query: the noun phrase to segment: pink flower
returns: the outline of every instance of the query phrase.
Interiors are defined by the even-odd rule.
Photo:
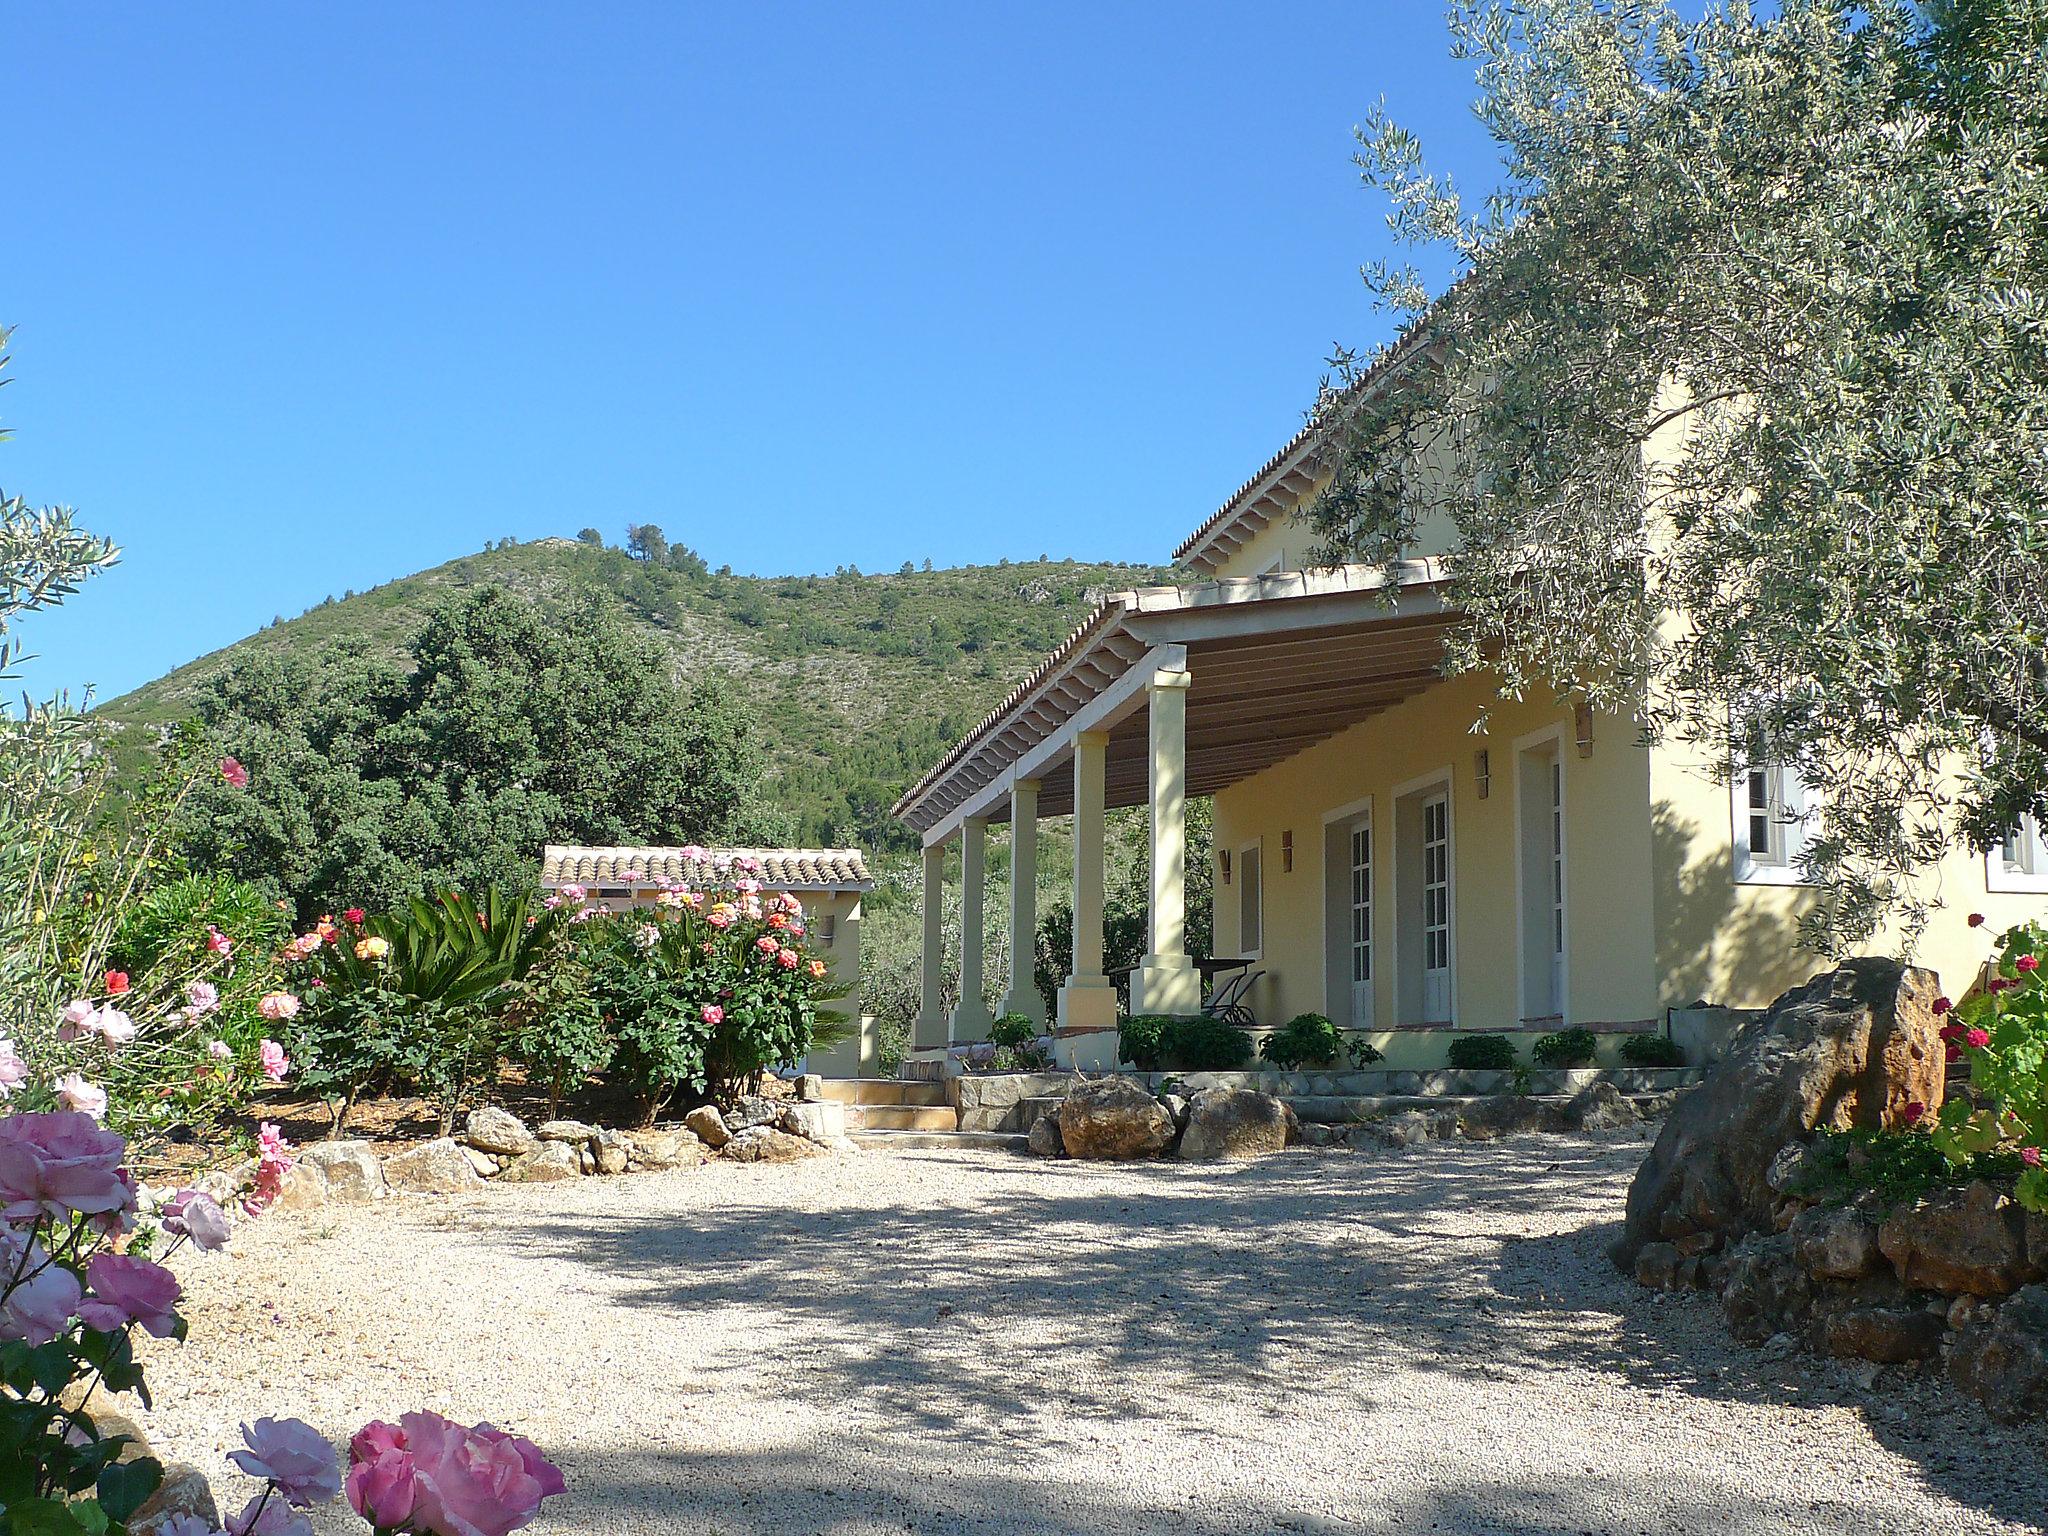
[[[195,1247],[207,1253],[226,1247],[231,1235],[231,1227],[225,1211],[211,1196],[194,1189],[186,1188],[178,1191],[161,1209],[162,1226],[174,1236],[188,1236]]]
[[[2029,1146],[2021,1149],[2019,1155],[2022,1162],[2029,1167],[2037,1168],[2042,1165],[2042,1154],[2040,1148],[2036,1146]]]
[[[335,1497],[341,1490],[342,1481],[335,1447],[303,1420],[264,1418],[241,1427],[247,1450],[231,1452],[228,1459],[248,1475],[272,1482],[281,1496],[295,1506],[306,1507]]]
[[[1969,1029],[1964,1039],[1970,1047],[1977,1049],[1986,1048],[1990,1042],[1989,1032],[1981,1027],[1977,1027]]]
[[[207,1049],[209,1056],[216,1060],[227,1060],[232,1058],[232,1048],[223,1040],[215,1039],[208,1042]]]
[[[280,1498],[270,1495],[266,1492],[251,1498],[238,1514],[227,1518],[224,1524],[227,1536],[312,1536],[312,1527],[306,1517]]]
[[[0,1037],[0,1099],[11,1097],[13,1093],[29,1076],[29,1068],[17,1052],[11,1039]]]
[[[1953,1007],[1951,999],[1944,995],[1936,998],[1932,1005],[1932,1012],[1937,1016],[1944,1015],[1951,1011]]]
[[[196,980],[187,984],[185,991],[188,1004],[196,1016],[208,1013],[218,1006],[219,996],[217,988],[211,983],[201,980]]]
[[[755,948],[765,954],[773,954],[780,948],[777,942],[772,936],[763,935],[755,941]]]
[[[783,949],[778,952],[776,957],[779,965],[786,970],[795,970],[801,961],[797,952],[791,949]]]
[[[273,1082],[282,1082],[291,1069],[291,1062],[283,1047],[273,1040],[265,1039],[259,1045],[259,1062],[263,1074]]]
[[[289,1020],[295,1017],[301,1008],[300,999],[290,992],[275,991],[263,994],[258,1004],[259,1014],[267,1020],[275,1022]]]
[[[57,1034],[60,1041],[70,1043],[83,1037],[98,1009],[90,1000],[81,998],[70,1001],[61,1013]]]
[[[27,1277],[12,1286],[0,1308],[0,1337],[22,1340],[32,1346],[47,1344],[67,1330],[82,1298],[82,1289],[73,1272],[50,1262],[41,1244],[30,1242],[19,1232],[0,1233],[0,1260],[9,1276],[21,1269]]]
[[[110,997],[123,995],[130,990],[130,979],[126,972],[119,970],[110,970],[105,973],[104,982],[104,989]]]
[[[345,1481],[348,1501],[357,1514],[377,1530],[398,1530],[412,1517],[417,1500],[417,1478],[412,1456],[405,1450],[390,1447],[362,1460],[353,1458]]]
[[[580,903],[587,899],[587,888],[577,884],[561,887],[560,894],[563,900],[572,903]]]
[[[60,1076],[53,1086],[59,1102],[64,1110],[81,1112],[97,1120],[104,1117],[108,1104],[106,1092],[76,1073]]]
[[[712,1004],[703,1007],[701,1011],[701,1019],[706,1025],[716,1026],[722,1023],[725,1017],[725,1011],[720,1005]]]
[[[259,1156],[268,1160],[282,1159],[289,1162],[290,1144],[283,1135],[279,1126],[271,1122],[260,1122],[258,1138]]]
[[[683,846],[679,851],[680,857],[686,861],[699,863],[708,861],[709,857],[707,849],[699,845],[691,844]]]
[[[219,765],[219,771],[223,779],[231,786],[237,789],[245,789],[249,782],[249,774],[245,767],[231,755],[221,758]]]
[[[1904,1105],[1900,1115],[1902,1122],[1908,1125],[1914,1124],[1924,1117],[1926,1110],[1926,1105],[1919,1101],[1912,1101]]]
[[[2031,954],[2019,956],[2015,963],[2015,968],[2022,973],[2034,972],[2039,969],[2040,963],[2039,958]]]
[[[93,1293],[80,1304],[77,1315],[89,1328],[113,1333],[133,1322],[155,1337],[166,1338],[174,1335],[178,1321],[173,1309],[182,1292],[179,1283],[168,1270],[147,1260],[103,1251],[89,1261],[85,1275]]]
[[[527,1441],[483,1425],[468,1429],[433,1413],[415,1412],[401,1418],[406,1450],[414,1463],[416,1504],[411,1518],[414,1529],[437,1536],[503,1536],[530,1523],[538,1515],[542,1499],[565,1492],[562,1474]]]
[[[345,910],[343,916],[345,921],[353,926],[360,926],[366,918],[366,911],[359,907],[350,907]]]
[[[109,1048],[133,1042],[138,1033],[138,1028],[128,1014],[110,1005],[98,1010],[88,1028],[99,1036]]]
[[[221,956],[231,955],[233,947],[232,940],[213,926],[209,924],[206,945],[209,952]]]
[[[28,1223],[43,1216],[66,1221],[73,1215],[98,1215],[124,1211],[133,1205],[133,1190],[119,1173],[126,1146],[122,1137],[99,1126],[91,1116],[78,1113],[20,1113],[0,1121],[0,1220]]]

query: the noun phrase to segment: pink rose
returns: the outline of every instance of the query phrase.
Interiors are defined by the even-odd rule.
[[[2029,1146],[2021,1149],[2019,1155],[2022,1162],[2029,1167],[2037,1168],[2042,1165],[2042,1154],[2040,1148],[2035,1146]]]
[[[81,998],[70,1001],[61,1012],[58,1032],[59,1040],[67,1043],[75,1041],[82,1037],[97,1012],[96,1006],[89,1000]]]
[[[202,1015],[213,1010],[219,1004],[219,992],[213,984],[199,979],[186,984],[185,995],[189,1005],[196,1015]]]
[[[2039,958],[2031,954],[2019,956],[2015,963],[2015,968],[2022,973],[2034,972],[2039,969],[2040,963]]]
[[[32,1346],[47,1344],[66,1331],[79,1306],[83,1290],[73,1272],[52,1263],[40,1244],[28,1243],[25,1259],[23,1250],[25,1239],[18,1231],[0,1235],[0,1262],[6,1263],[8,1275],[25,1267],[28,1277],[9,1288],[4,1303],[0,1303],[0,1337],[22,1340]]]
[[[138,1027],[127,1013],[110,1005],[97,1010],[88,1028],[100,1037],[109,1048],[133,1042],[139,1032]]]
[[[295,1017],[301,1008],[300,998],[290,992],[275,991],[263,994],[258,1004],[259,1014],[267,1020],[274,1022],[287,1021]]]
[[[209,925],[206,946],[210,953],[225,956],[231,955],[233,946],[232,941],[215,927]]]
[[[375,1529],[401,1529],[413,1514],[417,1501],[417,1476],[412,1456],[402,1449],[387,1449],[368,1459],[353,1460],[346,1477],[346,1494],[352,1509]]]
[[[210,1057],[216,1060],[227,1060],[232,1058],[232,1048],[224,1040],[216,1039],[208,1042],[207,1050]]]
[[[123,1211],[132,1207],[133,1189],[120,1175],[125,1146],[123,1138],[100,1127],[91,1116],[79,1113],[16,1114],[0,1121],[0,1213],[0,1220],[29,1223],[42,1215],[65,1221],[72,1215],[97,1215]]]
[[[237,789],[245,789],[249,782],[249,774],[245,768],[233,755],[222,757],[219,764],[219,770],[222,777],[229,785]]]
[[[19,1055],[11,1039],[0,1037],[0,1099],[11,1097],[13,1093],[29,1077],[29,1069],[26,1063]]]
[[[287,1502],[302,1507],[333,1498],[341,1491],[342,1481],[334,1446],[302,1420],[264,1418],[241,1428],[248,1449],[229,1453],[229,1459],[248,1475],[270,1481]]]
[[[175,1333],[178,1320],[173,1309],[182,1292],[178,1280],[162,1266],[132,1256],[103,1252],[90,1259],[85,1275],[93,1293],[79,1305],[78,1316],[88,1327],[109,1333],[135,1323],[157,1338],[169,1338]]]
[[[772,936],[764,935],[755,941],[756,949],[766,954],[774,954],[780,946]]]
[[[538,1515],[542,1499],[564,1492],[562,1475],[528,1443],[482,1425],[470,1430],[433,1413],[417,1412],[403,1415],[401,1424],[414,1468],[416,1503],[412,1518],[414,1529],[440,1536],[503,1536],[530,1523]]]
[[[263,1074],[273,1082],[282,1082],[290,1070],[291,1062],[282,1046],[273,1040],[265,1039],[259,1045],[259,1061]]]
[[[1990,1040],[1989,1032],[1981,1027],[1969,1029],[1965,1037],[1966,1042],[1971,1048],[1980,1049],[1988,1047]]]
[[[213,1252],[225,1247],[231,1236],[231,1227],[225,1211],[213,1197],[201,1191],[187,1188],[178,1191],[161,1209],[162,1226],[174,1236],[187,1236],[200,1251]]]
[[[61,1075],[53,1086],[59,1102],[64,1110],[82,1113],[94,1119],[104,1118],[108,1103],[106,1092],[77,1073]]]
[[[725,1015],[725,1010],[719,1005],[713,1004],[704,1006],[701,1012],[702,1021],[707,1025],[716,1026],[723,1022]]]
[[[800,958],[794,949],[781,949],[776,956],[778,964],[785,970],[795,970],[800,962]]]

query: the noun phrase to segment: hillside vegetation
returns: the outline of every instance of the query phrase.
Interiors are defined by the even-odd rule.
[[[187,718],[201,689],[236,659],[251,654],[308,655],[348,639],[397,661],[438,600],[457,590],[495,584],[563,610],[592,588],[609,591],[624,604],[631,622],[659,640],[681,678],[727,675],[754,706],[775,779],[762,798],[787,813],[793,837],[805,843],[859,845],[878,851],[910,844],[886,812],[897,795],[1001,697],[1108,592],[1170,579],[1166,568],[1044,560],[982,567],[760,578],[709,569],[690,551],[635,532],[636,553],[596,543],[595,535],[498,546],[362,592],[345,594],[190,663],[100,708],[101,718],[126,728],[122,755],[131,757],[156,728]]]

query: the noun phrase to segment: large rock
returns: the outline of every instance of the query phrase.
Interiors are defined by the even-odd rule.
[[[1160,1156],[1174,1141],[1175,1130],[1171,1113],[1144,1087],[1125,1077],[1106,1077],[1080,1084],[1060,1105],[1058,1119],[1062,1142],[1068,1155],[1078,1159],[1125,1160]]]
[[[631,1161],[630,1144],[622,1134],[614,1130],[604,1129],[599,1132],[595,1144],[588,1149],[595,1173],[609,1176],[622,1175],[628,1171]]]
[[[584,1151],[572,1142],[551,1139],[539,1142],[532,1151],[505,1164],[497,1175],[501,1183],[537,1183],[573,1180],[582,1176]]]
[[[1938,1191],[1892,1213],[1878,1230],[1877,1245],[1907,1287],[1988,1297],[2006,1295],[2041,1275],[2026,1255],[2026,1216],[2020,1207],[1986,1183],[1977,1180],[1964,1188]]]
[[[1830,1314],[1821,1325],[1821,1343],[1830,1355],[1888,1363],[1900,1363],[1928,1359],[1937,1354],[1947,1328],[1944,1316],[1921,1307],[1896,1306],[1854,1306]]]
[[[1779,1150],[1816,1129],[1887,1128],[1908,1123],[1907,1104],[1918,1103],[1933,1112],[1942,1102],[1946,1052],[1932,1008],[1937,982],[1931,973],[1890,959],[1856,959],[1781,996],[1766,1013],[1743,1027],[1703,1084],[1678,1100],[1630,1189],[1624,1233],[1612,1249],[1615,1262],[1627,1272],[1645,1244],[1705,1230],[1733,1237],[1771,1227],[1775,1198],[1765,1175]]]
[[[388,1192],[383,1166],[366,1140],[344,1140],[316,1143],[302,1148],[296,1153],[300,1166],[317,1166],[325,1176],[327,1200],[337,1203],[362,1204],[384,1197]]]
[[[2023,1288],[1998,1307],[1989,1320],[1969,1323],[1958,1335],[1949,1358],[1949,1374],[1956,1385],[1982,1402],[1993,1417],[2006,1423],[2048,1414],[2048,1286],[2035,1284]]]
[[[699,1165],[708,1158],[704,1143],[689,1129],[643,1129],[625,1132],[625,1137],[634,1162],[644,1167],[657,1170]]]
[[[451,1137],[444,1137],[387,1157],[383,1161],[384,1177],[390,1188],[401,1192],[435,1194],[468,1192],[485,1188],[485,1182],[468,1159],[464,1148]]]
[[[724,1111],[724,1120],[729,1131],[736,1132],[760,1126],[774,1126],[780,1118],[785,1104],[776,1099],[763,1095],[746,1095],[738,1098],[728,1110]]]
[[[1284,1151],[1290,1139],[1287,1106],[1277,1097],[1249,1089],[1207,1088],[1196,1092],[1188,1102],[1186,1122],[1177,1153],[1184,1160],[1242,1159]],[[1170,1132],[1174,1113],[1162,1105]]]
[[[1796,1258],[1809,1273],[1818,1279],[1852,1281],[1876,1272],[1882,1262],[1878,1248],[1876,1227],[1858,1211],[1844,1208],[1814,1207],[1799,1213],[1788,1230]]]
[[[844,1104],[828,1101],[805,1101],[790,1104],[784,1108],[779,1118],[779,1127],[788,1132],[828,1146],[846,1137],[846,1117]]]
[[[720,1156],[734,1161],[780,1163],[827,1155],[824,1148],[811,1141],[768,1126],[755,1126],[735,1134],[721,1151]]]
[[[324,1171],[316,1164],[299,1159],[284,1175],[273,1208],[279,1211],[308,1211],[325,1206],[328,1198],[328,1181]]]
[[[1724,1315],[1733,1334],[1742,1342],[1757,1346],[1780,1334],[1802,1333],[1811,1318],[1815,1300],[1814,1282],[1794,1256],[1789,1235],[1777,1234],[1767,1237],[1752,1237],[1733,1253],[1722,1295]]]
[[[587,1145],[595,1141],[599,1134],[597,1128],[585,1122],[564,1118],[542,1122],[536,1129],[535,1134],[540,1140],[568,1143],[574,1145]]]
[[[519,1118],[503,1108],[495,1106],[482,1106],[471,1111],[466,1119],[463,1139],[471,1146],[485,1152],[501,1156],[519,1156],[532,1150],[537,1139]]]
[[[724,1147],[731,1140],[732,1132],[717,1106],[703,1105],[691,1110],[685,1117],[685,1126],[707,1146],[715,1151]]]
[[[1032,1124],[1027,1136],[1027,1150],[1033,1155],[1049,1158],[1056,1158],[1064,1155],[1064,1145],[1056,1115],[1046,1114],[1038,1117]]]
[[[1458,1112],[1458,1130],[1467,1139],[1485,1141],[1513,1135],[1537,1133],[1560,1133],[1570,1128],[1559,1108],[1545,1101],[1524,1095],[1504,1094],[1477,1099]]]
[[[219,1512],[207,1475],[195,1466],[182,1460],[165,1463],[161,1481],[156,1490],[129,1521],[127,1529],[139,1533],[155,1532],[179,1517],[197,1521],[201,1528],[210,1531],[220,1527]]]
[[[1575,1132],[1592,1133],[1631,1128],[1639,1124],[1641,1118],[1633,1104],[1614,1084],[1605,1081],[1595,1083],[1579,1092],[1562,1107],[1562,1117],[1566,1127]]]
[[[1354,1145],[1365,1139],[1395,1149],[1406,1149],[1432,1140],[1445,1139],[1456,1134],[1458,1118],[1454,1111],[1426,1111],[1410,1109],[1396,1112],[1358,1127],[1352,1134]]]

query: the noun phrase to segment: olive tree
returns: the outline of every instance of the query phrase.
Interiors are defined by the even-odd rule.
[[[1451,11],[1454,52],[1476,65],[1478,115],[1500,147],[1504,176],[1481,200],[1428,169],[1420,144],[1381,109],[1360,128],[1358,162],[1410,258],[1460,274],[1433,302],[1410,260],[1367,268],[1377,298],[1410,320],[1399,342],[1373,356],[1339,355],[1319,403],[1335,477],[1308,511],[1329,559],[1395,562],[1429,518],[1449,521],[1451,596],[1468,614],[1449,665],[1494,668],[1506,696],[1550,687],[1638,715],[1650,737],[1690,744],[1715,764],[1768,759],[1794,767],[1813,793],[1803,868],[1822,893],[1804,936],[1822,950],[1849,947],[1896,914],[1910,937],[1925,920],[1928,886],[1912,879],[1960,836],[1987,847],[2022,815],[2048,807],[2048,138],[2048,0],[1963,0],[1923,5],[1786,0],[1766,13],[1721,0],[1688,17],[1664,0],[1466,0]]]

